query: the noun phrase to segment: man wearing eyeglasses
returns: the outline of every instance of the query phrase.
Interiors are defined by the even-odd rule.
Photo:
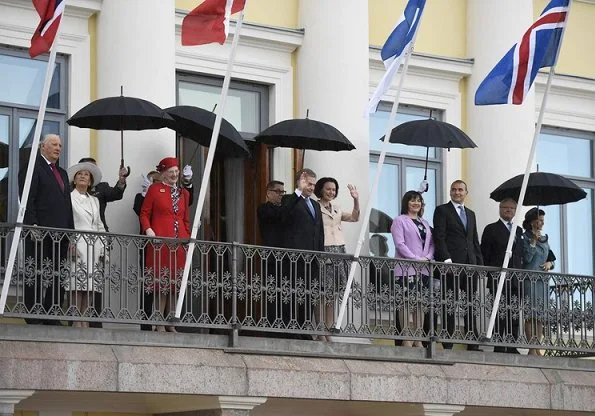
[[[260,205],[257,210],[257,216],[261,235],[264,246],[275,247],[282,247],[283,233],[281,210],[281,203],[282,199],[285,194],[284,183],[279,181],[273,180],[267,184],[266,193],[266,202]]]

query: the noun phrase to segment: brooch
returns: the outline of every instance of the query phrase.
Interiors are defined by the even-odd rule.
[[[165,193],[165,189],[160,189],[161,194],[162,193]]]

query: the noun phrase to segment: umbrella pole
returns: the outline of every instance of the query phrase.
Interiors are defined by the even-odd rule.
[[[208,187],[208,184],[220,131],[222,119],[228,94],[232,71],[238,45],[245,12],[245,7],[241,12],[236,24],[235,31],[233,37],[231,49],[218,106],[219,110],[217,111],[210,142],[207,158],[203,175],[198,200],[195,209],[195,214],[190,236],[183,273],[174,316],[179,320],[181,312],[188,283],[188,279],[192,262],[193,254],[196,245],[195,241],[198,230],[201,224],[201,217]]]
[[[380,179],[383,165],[392,130],[393,125],[395,121],[399,100],[410,59],[417,34],[416,32],[407,52],[402,67],[401,75],[385,133],[374,182],[371,189],[362,221],[362,224],[356,247],[353,255],[354,259],[351,264],[348,277],[340,306],[339,312],[335,324],[334,331],[339,332],[346,310],[360,254],[362,249],[369,223],[373,201],[373,199],[376,194]]]

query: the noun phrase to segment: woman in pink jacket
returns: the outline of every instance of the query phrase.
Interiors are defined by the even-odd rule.
[[[391,231],[396,249],[395,258],[422,262],[426,262],[434,259],[434,244],[432,238],[432,233],[429,223],[422,218],[424,206],[423,196],[417,191],[407,191],[402,199],[401,208],[401,214],[392,220]],[[399,285],[405,295],[403,310],[398,314],[404,334],[414,334],[423,329],[423,313],[421,309],[421,291],[428,288],[431,280],[430,273],[430,267],[417,263],[399,262],[395,267],[395,283]],[[422,346],[421,341],[404,341],[402,346]],[[411,313],[414,325],[410,326],[409,314]]]

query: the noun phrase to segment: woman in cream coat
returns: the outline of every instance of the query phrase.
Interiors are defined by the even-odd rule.
[[[80,235],[76,239],[76,250],[72,250],[75,256],[71,264],[71,277],[65,289],[71,292],[71,297],[76,303],[78,310],[83,314],[93,301],[95,292],[100,292],[103,285],[103,279],[97,279],[97,276],[102,276],[107,262],[104,244],[100,238],[93,240]],[[101,171],[93,164],[85,162],[74,165],[68,169],[68,176],[73,189],[71,193],[73,212],[74,226],[76,231],[106,232],[100,217],[99,200],[87,192],[96,184],[101,181]],[[77,321],[73,323],[73,327],[88,327],[90,323]]]
[[[319,199],[321,209],[324,231],[324,248],[327,253],[345,253],[345,241],[342,229],[342,222],[357,222],[359,218],[359,196],[356,187],[350,183],[347,187],[353,200],[353,208],[351,212],[344,212],[338,204],[334,202],[338,194],[339,186],[337,180],[331,177],[323,177],[317,181],[314,192]],[[323,278],[325,295],[321,297],[321,302],[325,307],[325,315],[324,320],[328,329],[332,327],[334,320],[335,302],[338,298],[338,292],[346,282],[346,263],[342,262],[337,264],[333,262],[323,269],[324,279]],[[316,306],[315,311],[320,323],[323,319],[320,306]]]

